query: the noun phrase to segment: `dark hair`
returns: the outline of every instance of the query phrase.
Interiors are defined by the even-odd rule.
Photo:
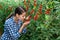
[[[26,12],[26,9],[20,6],[16,8],[14,12],[9,15],[8,16],[6,19],[10,18],[11,16],[15,16],[17,13],[19,15],[23,13],[24,12]]]

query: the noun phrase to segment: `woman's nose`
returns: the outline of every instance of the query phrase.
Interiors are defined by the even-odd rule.
[[[25,17],[24,18],[25,20]]]

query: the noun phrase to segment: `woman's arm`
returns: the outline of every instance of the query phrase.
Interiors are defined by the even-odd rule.
[[[23,28],[24,30],[24,25],[22,25],[19,31],[19,33],[22,33]]]
[[[31,21],[29,21],[25,22],[24,22],[19,31],[21,34],[23,30],[30,22]]]

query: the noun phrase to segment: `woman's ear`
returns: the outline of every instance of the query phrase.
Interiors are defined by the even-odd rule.
[[[19,16],[17,13],[16,15],[17,19]]]

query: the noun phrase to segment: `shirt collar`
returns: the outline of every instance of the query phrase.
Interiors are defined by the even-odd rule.
[[[18,20],[18,24],[22,24],[23,22],[20,20]],[[16,23],[14,20],[13,16],[14,17],[13,15],[11,18],[14,23]]]

